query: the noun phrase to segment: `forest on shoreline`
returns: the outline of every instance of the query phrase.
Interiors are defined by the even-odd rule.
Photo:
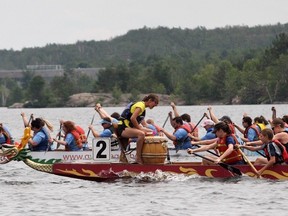
[[[280,103],[286,100],[288,95],[286,88],[288,76],[288,24],[279,25],[249,27],[239,26],[210,30],[200,27],[192,30],[175,28],[171,29],[160,27],[153,29],[146,28],[130,31],[125,35],[113,39],[109,41],[80,41],[75,44],[67,45],[50,44],[42,48],[26,48],[20,51],[6,50],[0,50],[0,69],[23,69],[23,75],[21,79],[4,78],[0,80],[0,90],[2,98],[2,106],[10,106],[15,103],[24,103],[24,107],[54,107],[67,106],[71,95],[82,93],[110,93],[113,98],[112,102],[115,106],[121,102],[121,95],[130,93],[128,100],[136,100],[141,99],[141,94],[153,93],[167,95],[182,102],[186,105],[192,105],[212,103],[217,104],[243,104]],[[38,65],[62,65],[66,68],[64,75],[48,81],[40,76],[35,76],[32,71],[26,69],[26,65]],[[103,67],[96,79],[75,72],[72,68],[88,68],[90,67]]]

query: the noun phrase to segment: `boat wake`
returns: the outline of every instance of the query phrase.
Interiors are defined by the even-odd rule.
[[[148,182],[146,183],[155,182],[160,182],[179,181],[186,181],[190,179],[201,178],[201,176],[195,175],[188,175],[176,173],[168,172],[164,172],[160,170],[156,170],[155,172],[151,172],[143,173],[145,172],[138,173],[130,172],[126,170],[122,171],[124,172],[118,173],[119,177],[124,178],[128,178],[137,182]]]

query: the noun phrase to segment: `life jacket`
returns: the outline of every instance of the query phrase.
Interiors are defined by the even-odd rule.
[[[237,149],[233,149],[233,150],[230,155],[229,155],[221,161],[231,164],[236,163],[243,160],[242,156],[239,150]],[[218,139],[217,148],[221,156],[228,148],[226,141],[227,137],[226,135],[225,137],[221,138]],[[236,143],[237,145],[238,143],[238,141],[234,134],[231,134],[230,137],[231,135]]]
[[[279,158],[276,157],[276,163],[282,163],[283,161],[287,163],[288,163],[288,155],[287,151],[285,147],[280,141],[276,140],[272,140],[272,144],[276,144],[276,145],[278,148],[278,149],[274,146],[276,150],[276,154],[279,156],[281,157]],[[270,159],[270,155],[268,149],[268,145],[266,145],[264,149],[263,149],[266,156],[269,161]]]
[[[49,151],[49,141],[48,143],[49,137],[46,131],[43,128],[36,133],[36,134],[42,132],[45,136],[43,140],[36,146],[30,146],[30,149],[33,151],[46,151],[48,149]]]
[[[5,143],[8,144],[12,144],[12,142],[8,133],[3,133],[3,134],[5,138]]]
[[[244,132],[245,133],[243,133],[245,138],[249,137],[248,136],[248,131],[251,127],[256,133],[257,139],[252,141],[255,141],[259,139],[259,131],[255,125],[250,125],[252,126],[247,127]]]
[[[131,111],[132,106],[136,103],[133,102],[130,102],[125,108],[121,115],[120,116],[120,120],[128,120],[129,122],[129,126],[132,127],[133,127],[133,124],[130,119],[133,114]],[[136,119],[139,124],[145,117],[146,111],[147,110],[144,110]]]
[[[83,144],[86,143],[87,143],[87,137],[83,128],[77,125],[76,128],[80,135],[80,138]]]
[[[262,123],[257,123],[256,125],[258,126],[260,131],[258,132],[260,132],[267,127],[266,126],[266,125]]]
[[[81,126],[76,126],[76,130],[72,130],[71,133],[73,136],[75,140],[76,144],[78,147],[78,148],[82,149],[83,145],[83,144],[87,143],[87,138],[83,129],[84,128],[79,127]],[[66,146],[66,150],[68,147],[69,146]]]
[[[182,125],[175,130],[173,134],[178,130],[181,128],[185,129],[187,132],[187,136],[185,137],[181,140],[179,140],[173,141],[173,144],[176,145],[180,144],[180,145],[187,141],[191,141],[191,136],[190,138],[189,134],[192,130],[189,124],[184,124]]]

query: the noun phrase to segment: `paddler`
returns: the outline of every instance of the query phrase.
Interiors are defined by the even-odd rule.
[[[232,134],[230,127],[226,122],[221,121],[216,124],[215,124],[213,133],[214,131],[215,135],[216,133],[217,139],[214,143],[207,145],[201,146],[200,148],[194,149],[189,148],[187,151],[190,154],[198,152],[206,151],[212,149],[217,149],[219,153],[219,157],[212,155],[207,155],[206,157],[211,160],[215,163],[224,162],[231,165],[236,164],[244,164],[244,162],[241,154],[238,149],[233,148],[238,142],[238,141],[234,134]],[[206,165],[210,165],[213,164],[209,161],[203,159],[203,164]]]

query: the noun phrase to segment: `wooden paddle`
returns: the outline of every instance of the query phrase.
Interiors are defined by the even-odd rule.
[[[58,136],[58,140],[62,139],[61,138],[61,137],[62,123],[60,122],[59,132]],[[57,146],[56,148],[57,150],[60,146],[60,143],[57,142]]]
[[[168,163],[171,163],[170,159],[170,155],[168,145],[167,148],[167,157]],[[164,128],[169,118],[169,112],[167,116],[167,117],[162,127],[163,128]]]
[[[163,128],[164,128],[169,118],[169,112],[168,115],[162,127]]]
[[[97,113],[94,113],[94,114],[91,121],[90,125],[92,125],[94,121],[95,115]],[[91,130],[90,127],[87,133],[87,137],[86,135],[87,139],[87,141]]]
[[[225,169],[239,176],[243,175],[242,174],[242,172],[237,168],[225,163],[221,162],[219,162],[218,165],[219,165]],[[192,153],[196,156],[201,157],[201,158],[211,162],[214,163],[214,161],[206,157],[196,153]]]
[[[33,114],[31,114],[29,120],[27,124],[27,127],[30,127],[30,124],[31,122],[34,118]],[[24,126],[26,127],[25,123]]]
[[[238,148],[238,149],[241,154],[243,158],[249,165],[252,169],[253,171],[257,176],[258,179],[259,177],[260,179],[261,175],[259,175],[257,170],[253,164],[251,162],[240,148]]]

